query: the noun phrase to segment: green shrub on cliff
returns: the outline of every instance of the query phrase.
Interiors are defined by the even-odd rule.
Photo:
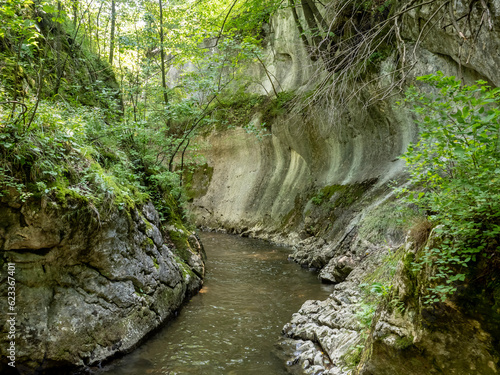
[[[429,302],[443,301],[456,290],[457,283],[467,279],[467,267],[478,260],[480,256],[497,257],[499,248],[500,226],[500,89],[492,89],[483,81],[478,81],[476,85],[463,85],[454,77],[446,77],[440,73],[421,77],[417,79],[434,87],[437,91],[412,88],[407,92],[406,101],[413,104],[413,111],[417,115],[421,141],[411,146],[403,157],[407,163],[414,189],[404,189],[407,199],[428,212],[429,218],[440,238],[436,245],[427,247],[418,264],[431,266],[434,270],[431,280]]]
[[[22,114],[23,108],[18,105],[14,110],[7,97],[0,95],[0,101],[5,104],[0,106],[0,193],[0,197],[10,188],[14,188],[21,194],[22,200],[34,195],[42,196],[46,195],[63,198],[67,195],[79,196],[96,204],[105,200],[111,200],[119,204],[128,204],[142,199],[143,191],[140,181],[125,153],[117,147],[117,138],[110,135],[115,127],[104,124],[102,109],[90,108],[45,100],[40,100],[32,121]],[[32,98],[28,97],[24,98],[26,107],[32,107]]]

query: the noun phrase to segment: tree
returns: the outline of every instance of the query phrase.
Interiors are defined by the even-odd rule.
[[[115,36],[116,16],[116,11],[115,0],[111,0],[111,26],[110,37],[109,58],[109,63],[112,67],[113,63],[113,57],[115,45]]]
[[[73,22],[73,29],[76,29],[77,25],[78,17],[78,0],[70,0],[72,1],[71,5],[72,3]]]
[[[160,31],[159,29],[160,37],[160,48],[161,68],[162,84],[164,101],[166,106],[168,105],[168,97],[166,81],[165,60],[164,43],[164,39],[163,16],[163,11],[162,0],[159,0],[160,22]]]

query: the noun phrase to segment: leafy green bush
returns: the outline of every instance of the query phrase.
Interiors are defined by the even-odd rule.
[[[31,122],[27,121],[27,117],[22,115],[23,107],[18,106],[12,110],[12,104],[6,96],[0,109],[0,195],[5,194],[9,188],[15,188],[21,195],[23,200],[33,196],[51,195],[63,199],[69,192],[73,196],[78,196],[97,204],[105,200],[114,202],[120,205],[131,204],[144,198],[144,190],[127,157],[117,146],[119,139],[111,134],[117,130],[104,123],[102,111],[97,108],[91,108],[44,100],[39,101],[37,111]],[[27,96],[24,104],[29,108],[34,107]]]
[[[431,293],[427,302],[443,301],[456,290],[457,282],[466,280],[467,267],[481,257],[498,255],[500,230],[500,89],[492,89],[483,81],[478,81],[476,85],[463,85],[454,77],[446,77],[439,72],[435,75],[419,76],[418,80],[438,89],[433,91],[412,88],[407,92],[405,101],[413,104],[413,111],[417,115],[421,141],[411,146],[403,157],[407,163],[414,189],[402,189],[408,200],[428,212],[430,221],[435,227],[434,231],[439,235],[438,245],[425,249],[425,253],[418,263],[419,266],[434,266],[435,272],[432,277],[435,286],[430,289]]]
[[[0,8],[0,16],[4,24],[0,28],[0,196],[9,195],[4,200],[20,196],[24,202],[31,197],[47,199],[63,206],[75,201],[92,209],[97,215],[112,212],[111,206],[130,207],[152,198],[164,219],[179,218],[183,215],[179,202],[183,195],[182,181],[174,160],[177,155],[184,165],[193,161],[191,137],[196,133],[192,131],[206,115],[199,93],[210,97],[214,79],[220,84],[219,70],[210,68],[211,61],[193,77],[182,77],[183,84],[168,90],[169,101],[165,104],[162,86],[148,83],[141,87],[139,70],[144,69],[144,79],[147,83],[153,75],[150,70],[154,62],[148,58],[141,67],[131,67],[122,54],[127,52],[120,47],[120,70],[122,87],[118,84],[111,66],[94,52],[105,50],[86,32],[82,35],[83,24],[69,19],[63,9],[46,1],[14,0]],[[90,26],[92,10],[91,6],[87,11]]]

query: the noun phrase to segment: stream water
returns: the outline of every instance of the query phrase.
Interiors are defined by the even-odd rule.
[[[138,349],[117,361],[103,373],[109,375],[175,374],[220,375],[278,375],[287,373],[282,362],[274,355],[274,345],[278,340],[282,327],[307,299],[325,299],[331,291],[331,286],[320,284],[314,274],[287,260],[288,249],[271,245],[263,241],[216,233],[200,233],[208,257],[204,288],[183,307],[178,317]]]

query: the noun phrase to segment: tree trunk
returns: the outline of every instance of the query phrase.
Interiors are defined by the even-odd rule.
[[[305,0],[305,2],[312,13],[316,19],[318,25],[319,25],[323,28],[323,32],[324,31],[328,30],[328,25],[321,14],[314,2],[311,0]]]
[[[112,66],[113,62],[114,42],[115,36],[116,12],[115,1],[116,0],[112,0],[111,3],[111,20],[110,45],[109,60],[109,64]]]
[[[92,25],[91,16],[91,12],[88,12],[88,20],[86,28],[88,37],[89,45],[90,50],[92,50],[92,44],[93,46],[92,39]]]
[[[96,43],[98,50],[97,56],[99,60],[101,56],[101,47],[99,37],[100,18],[100,16],[104,3],[102,2],[99,8],[99,10],[96,17]]]
[[[335,46],[331,43],[333,42],[326,33],[329,29],[328,25],[316,6],[312,0],[301,0],[301,3],[305,19],[307,23],[311,36],[312,43],[314,47],[311,58],[315,61],[322,57],[328,70],[331,70],[330,62],[331,56],[333,56],[335,52]]]
[[[166,106],[168,105],[168,98],[166,82],[165,61],[164,44],[163,21],[163,13],[162,0],[159,0],[160,16],[160,44],[161,42],[160,49],[161,64],[162,84],[164,101]]]
[[[309,42],[306,36],[303,28],[298,15],[296,7],[295,0],[290,0],[291,4],[291,7],[295,23],[298,30],[301,38],[305,47],[309,49],[310,45]]]
[[[63,68],[61,59],[62,41],[61,42],[62,31],[61,26],[57,21],[55,29],[56,36],[55,37],[55,43],[54,48],[56,55],[55,69],[57,76],[57,81],[53,91],[52,95],[57,95],[59,90],[64,67]],[[60,1],[58,1],[57,4],[58,11],[57,16],[58,20],[61,16],[62,7]]]
[[[312,34],[311,39],[312,37],[313,43],[316,47],[321,43],[322,39],[320,35],[320,29],[318,24],[315,18],[313,10],[310,6],[310,2],[303,0],[301,2],[305,19],[308,25],[309,30]]]
[[[73,18],[73,27],[75,31],[77,27],[78,7],[78,0],[72,0],[72,4]]]

